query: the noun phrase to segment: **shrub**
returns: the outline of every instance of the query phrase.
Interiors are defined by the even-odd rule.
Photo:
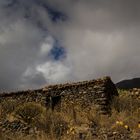
[[[31,102],[28,103],[26,103],[23,105],[18,107],[15,111],[15,116],[20,119],[29,124],[33,123],[36,119],[39,119],[39,116],[40,118],[44,110],[44,107],[43,107],[39,104]]]
[[[66,132],[68,128],[68,123],[65,119],[65,116],[61,115],[63,114],[58,112],[53,111],[55,112],[51,112],[49,109],[46,114],[46,125],[48,126],[50,135],[52,135],[57,138],[59,138],[63,136],[65,133],[66,135]]]
[[[140,104],[140,100],[138,99],[136,99],[131,96],[129,91],[123,90],[118,90],[119,94],[119,96],[114,98],[113,102],[112,107],[113,108],[117,111],[120,112],[124,112],[124,111],[129,113],[131,115],[139,108]]]

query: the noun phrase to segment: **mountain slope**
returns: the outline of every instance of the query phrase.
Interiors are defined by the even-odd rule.
[[[132,79],[124,80],[117,83],[116,82],[116,87],[120,89],[129,89],[136,88],[140,88],[140,78],[134,78]]]

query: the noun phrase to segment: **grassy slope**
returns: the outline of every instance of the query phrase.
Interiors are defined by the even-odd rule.
[[[6,119],[10,121],[19,120],[24,123],[28,126],[31,126],[38,129],[34,131],[37,134],[31,133],[29,135],[18,133],[6,133],[8,134],[1,133],[0,140],[39,140],[54,140],[58,139],[65,140],[78,140],[83,139],[88,140],[93,139],[97,140],[112,139],[133,139],[137,140],[140,139],[140,111],[140,96],[133,95],[133,94],[126,90],[119,90],[119,97],[116,97],[112,105],[112,115],[108,116],[104,116],[100,115],[95,111],[94,106],[91,106],[91,110],[86,110],[81,109],[81,107],[73,105],[74,106],[69,107],[65,110],[59,112],[47,110],[39,104],[32,103],[28,103],[23,105],[17,105],[17,103],[13,101],[8,101],[1,103],[1,120]]]

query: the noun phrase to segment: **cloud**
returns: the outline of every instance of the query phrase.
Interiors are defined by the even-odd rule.
[[[73,67],[73,72],[75,79],[80,80],[91,79],[91,77],[100,77],[106,75],[110,75],[114,81],[118,81],[122,79],[131,77],[135,77],[139,76],[139,71],[140,67],[138,65],[139,61],[139,57],[138,55],[140,50],[139,47],[140,46],[139,39],[140,34],[139,30],[140,26],[140,20],[139,15],[140,11],[138,7],[139,2],[134,0],[133,2],[129,0],[126,2],[125,0],[113,1],[109,0],[105,1],[99,1],[95,0],[91,1],[77,1],[74,6],[66,12],[69,13],[70,20],[61,29],[61,35],[63,39],[63,43],[67,50],[67,56],[71,62]]]
[[[125,78],[138,77],[140,68],[139,63],[140,55],[139,57],[140,45],[139,39],[140,33],[140,11],[139,6],[140,2],[136,0],[93,0],[41,0],[29,0],[28,2],[24,0],[0,0],[0,63],[1,67],[0,74],[0,90],[11,90],[31,88],[37,88],[45,85],[46,84],[93,79],[99,77],[106,75],[110,75],[115,82]]]
[[[69,66],[68,67],[64,64],[61,62],[57,62],[49,61],[45,63],[38,66],[37,67],[36,69],[37,71],[42,73],[47,81],[50,83],[57,83],[61,81],[62,82],[66,82],[67,80],[71,80],[68,78],[70,78],[69,76],[71,73]]]
[[[40,48],[40,54],[41,56],[44,55],[48,54],[50,52],[54,45],[54,39],[51,37],[47,37],[46,39],[42,44]]]

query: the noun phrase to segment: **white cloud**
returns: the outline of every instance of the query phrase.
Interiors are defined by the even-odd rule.
[[[68,80],[69,80],[70,77],[69,77],[71,73],[70,68],[61,62],[57,62],[49,61],[45,63],[38,66],[37,66],[36,70],[39,72],[41,72],[49,83],[56,83],[60,82],[62,83]]]
[[[53,47],[54,43],[54,39],[50,36],[48,37],[47,37],[45,41],[41,44],[40,53],[42,55],[47,55]]]

